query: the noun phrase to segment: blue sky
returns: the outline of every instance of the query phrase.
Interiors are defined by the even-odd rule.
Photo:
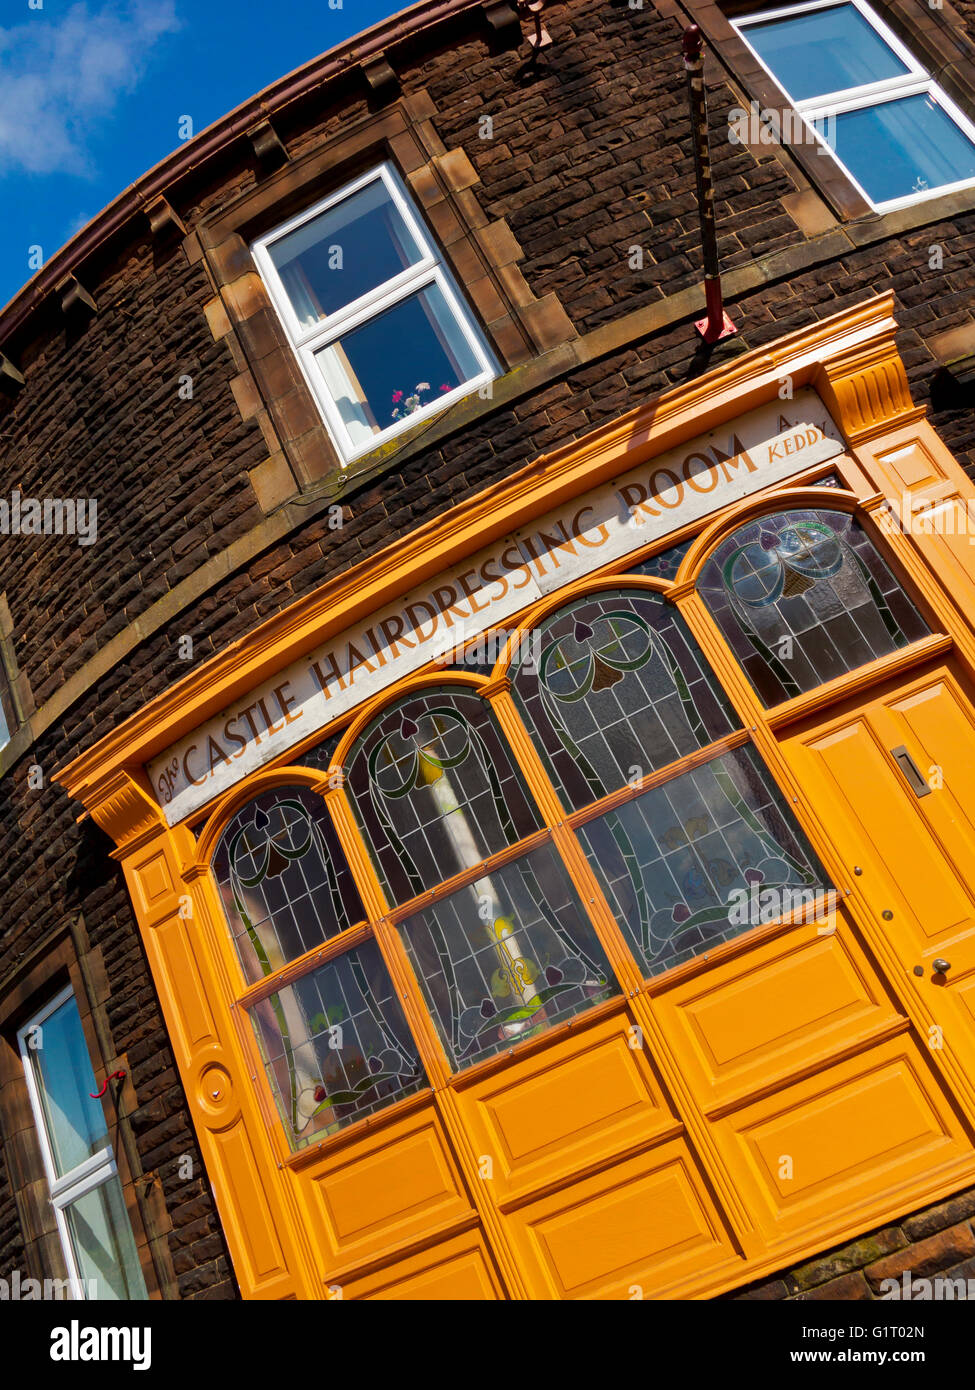
[[[195,133],[277,78],[410,3],[405,0],[0,0],[0,305],[4,305],[34,273],[30,259],[36,246],[45,260],[128,185],[179,144],[179,119],[190,115]]]

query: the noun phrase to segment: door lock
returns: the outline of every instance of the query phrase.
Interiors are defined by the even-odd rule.
[[[937,958],[932,962],[933,970],[938,974],[945,974],[950,970],[951,966],[950,962],[942,958]]]

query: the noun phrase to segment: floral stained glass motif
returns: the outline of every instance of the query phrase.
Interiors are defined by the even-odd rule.
[[[248,1010],[263,1054],[271,1087],[294,1148],[319,1139],[421,1088],[426,1082],[416,1049],[377,945],[371,940],[336,957]]]
[[[659,552],[631,567],[626,573],[669,581],[673,581],[684,558],[696,537],[692,537],[684,541]]]
[[[371,724],[350,751],[346,767],[346,786],[382,884],[393,902],[404,902],[450,877],[475,867],[480,861],[540,829],[542,823],[487,706],[473,691],[432,687],[398,702]]]
[[[725,753],[651,790],[579,828],[580,839],[620,925],[651,976],[758,925],[796,911],[810,912],[817,894],[829,886],[825,873],[787,808],[783,798],[752,748],[748,746]]]
[[[788,699],[928,635],[930,630],[858,523],[846,512],[798,510],[767,516],[739,528],[721,544],[705,566],[698,583],[699,593],[749,679],[767,707]]]
[[[539,1033],[618,991],[605,955],[557,853],[547,844],[404,920],[399,929],[452,1064],[459,1068]]]
[[[322,799],[302,786],[266,790],[245,806],[227,826],[214,855],[213,868],[245,976],[251,984],[365,918],[365,911]]]
[[[571,602],[541,623],[538,664],[514,660],[510,671],[514,699],[564,803],[575,810],[635,779],[691,753],[733,730],[738,723],[678,612],[660,595],[638,589],[601,592]]]

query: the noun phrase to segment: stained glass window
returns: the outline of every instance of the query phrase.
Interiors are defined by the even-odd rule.
[[[680,565],[697,536],[693,536],[678,544],[658,552],[630,568],[627,573],[670,581],[674,580]]]
[[[655,975],[756,925],[796,912],[811,911],[814,898],[829,885],[825,873],[787,808],[782,797],[751,745],[725,753],[651,790],[581,827],[579,837],[620,925],[649,974]]]
[[[331,960],[249,1009],[262,1051],[271,1087],[294,1148],[326,1136],[427,1084],[415,1046],[376,943],[370,940]]]
[[[775,705],[928,635],[929,628],[857,521],[846,512],[823,510],[795,510],[764,517],[738,528],[715,551],[701,574],[697,587],[727,642],[765,704]]]
[[[540,829],[541,821],[485,701],[468,689],[432,687],[396,703],[371,724],[350,752],[346,767],[348,793],[381,880],[392,901],[402,903]]]
[[[644,590],[603,591],[571,602],[541,623],[538,661],[513,660],[510,672],[514,698],[564,802],[574,810],[729,733],[738,723],[678,612],[663,597]],[[522,649],[534,654],[537,644],[525,643]]]
[[[458,1068],[537,1034],[618,991],[603,951],[557,852],[548,844],[406,919],[399,928],[450,1060]]]
[[[250,983],[262,978],[365,917],[363,906],[322,799],[303,786],[266,790],[245,806],[229,824],[214,855],[213,867],[245,976]]]

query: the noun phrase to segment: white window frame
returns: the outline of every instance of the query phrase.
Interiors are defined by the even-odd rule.
[[[419,218],[406,189],[393,165],[385,161],[257,240],[250,247],[275,308],[338,451],[343,467],[498,378],[499,373],[496,361]],[[366,444],[356,445],[333,402],[315,360],[315,353],[419,290],[436,284],[481,369],[475,376],[376,433]],[[270,245],[377,180],[381,180],[421,253],[419,261],[311,327],[301,325],[270,255]]]
[[[79,1300],[87,1299],[87,1290],[75,1252],[66,1214],[66,1207],[119,1174],[114,1154],[110,1143],[62,1176],[58,1175],[39,1083],[34,1063],[35,1050],[30,1046],[29,1035],[59,1008],[75,995],[72,986],[62,990],[17,1031],[17,1037],[25,1072],[27,1086],[62,1250],[71,1286],[72,1297]]]
[[[755,59],[781,91],[801,118],[809,133],[810,140],[831,156],[871,208],[880,213],[895,211],[938,196],[975,186],[975,178],[969,178],[881,202],[874,201],[815,127],[815,122],[858,109],[913,95],[926,95],[948,115],[966,137],[975,142],[975,126],[931,77],[925,68],[864,0],[810,0],[806,3],[755,12],[732,20],[732,25]],[[909,71],[900,76],[817,96],[800,101],[795,100],[749,42],[747,30],[756,24],[790,17],[822,9],[835,8],[847,4],[852,5]]]

